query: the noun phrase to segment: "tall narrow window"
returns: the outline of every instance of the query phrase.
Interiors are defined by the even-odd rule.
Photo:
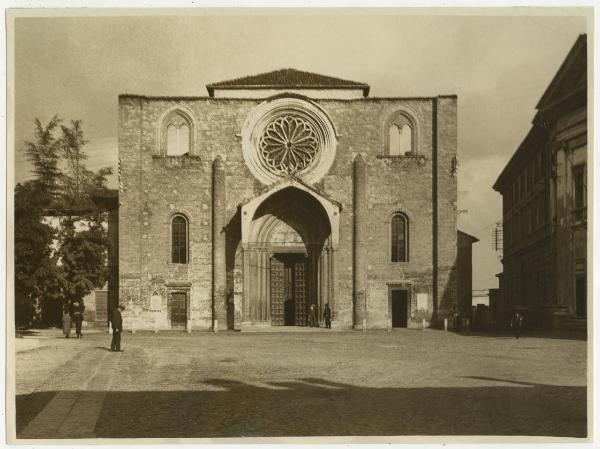
[[[583,166],[577,166],[573,168],[574,190],[574,206],[577,210],[586,206],[585,197],[585,188],[584,171]]]
[[[586,195],[586,186],[584,165],[581,165],[573,167],[573,213],[576,221],[586,220],[586,205],[587,200]]]
[[[393,215],[391,223],[391,258],[392,262],[401,262],[408,261],[408,222],[406,218],[403,214],[397,213]]]
[[[172,219],[171,226],[172,237],[171,248],[171,262],[173,263],[186,264],[188,260],[188,241],[187,220],[182,215],[177,215]]]
[[[390,128],[389,133],[389,156],[396,156],[401,155],[401,137],[400,130],[397,125],[393,124]]]

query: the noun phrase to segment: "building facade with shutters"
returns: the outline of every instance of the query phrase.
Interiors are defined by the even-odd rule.
[[[503,195],[503,271],[500,275],[500,294],[497,304],[500,322],[507,323],[514,308],[522,308],[527,313],[530,326],[561,327],[586,330],[587,314],[587,102],[587,51],[586,36],[581,34],[538,103],[531,129],[500,175],[493,188]]]
[[[456,227],[457,107],[455,95],[420,98],[371,98],[366,84],[290,69],[286,69],[209,85],[206,97],[151,97],[127,94],[119,96],[119,301],[126,307],[125,320],[139,329],[259,329],[272,326],[308,326],[311,305],[315,306],[320,322],[325,303],[332,309],[334,329],[430,326],[441,322],[457,307],[457,231]]]

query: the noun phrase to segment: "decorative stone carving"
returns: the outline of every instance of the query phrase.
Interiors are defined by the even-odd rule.
[[[259,142],[259,156],[265,165],[274,173],[294,174],[310,166],[319,152],[319,141],[317,133],[312,123],[302,117],[287,115],[276,119],[267,125]]]
[[[334,160],[337,141],[335,128],[329,117],[321,107],[307,99],[292,96],[288,97],[278,97],[259,104],[249,115],[242,129],[242,146],[244,159],[249,169],[260,182],[266,185],[274,183],[289,175],[297,176],[307,183],[317,183],[329,170]]]

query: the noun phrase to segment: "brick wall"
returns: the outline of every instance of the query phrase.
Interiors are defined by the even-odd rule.
[[[121,182],[119,224],[120,301],[128,306],[125,318],[147,327],[169,328],[167,298],[169,289],[189,289],[191,328],[208,328],[211,324],[211,250],[211,163],[218,154],[225,160],[227,208],[228,282],[236,305],[230,312],[231,319],[239,320],[241,295],[241,258],[239,254],[239,203],[251,197],[262,187],[245,166],[242,154],[240,132],[248,114],[260,101],[254,100],[192,99],[176,100],[121,96],[119,102],[119,154],[121,165]],[[451,162],[456,153],[456,98],[441,97],[436,99],[373,99],[352,101],[324,100],[318,103],[328,113],[338,132],[336,158],[329,173],[316,185],[342,204],[340,219],[340,242],[336,257],[336,319],[347,326],[352,324],[352,160],[360,152],[367,163],[367,192],[369,217],[367,301],[368,327],[386,327],[388,323],[388,286],[400,283],[410,285],[412,293],[427,293],[429,300],[426,318],[430,319],[434,308],[434,231],[436,224],[439,237],[437,241],[438,302],[444,314],[456,300],[456,287],[453,272],[456,255],[456,179],[451,174]],[[166,110],[180,104],[194,113],[196,122],[196,147],[192,149],[192,157],[159,157],[158,143],[161,118]],[[399,108],[411,110],[419,131],[417,157],[383,157],[384,121]],[[170,218],[175,213],[183,213],[189,220],[190,262],[186,265],[170,264]],[[410,257],[408,262],[390,263],[390,219],[394,211],[404,212],[409,218]],[[149,311],[149,298],[155,292],[163,297],[162,312]],[[413,319],[411,325],[420,324],[420,317],[412,303]],[[433,167],[437,158],[437,177]]]

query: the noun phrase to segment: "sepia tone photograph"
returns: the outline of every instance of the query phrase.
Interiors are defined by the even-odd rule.
[[[359,442],[590,442],[593,436],[592,303],[592,213],[593,121],[593,8],[376,8],[16,9],[7,9],[7,352],[6,427],[9,442],[27,444],[177,442]]]

